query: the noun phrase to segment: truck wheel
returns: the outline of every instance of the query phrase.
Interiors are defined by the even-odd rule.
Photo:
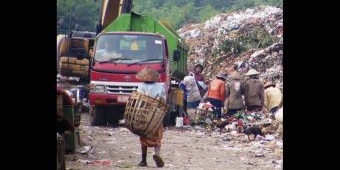
[[[91,108],[90,115],[90,123],[93,127],[94,126],[106,125],[105,112],[105,110],[103,106],[94,106]]]

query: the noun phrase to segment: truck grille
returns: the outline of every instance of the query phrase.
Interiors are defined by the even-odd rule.
[[[106,87],[107,93],[112,94],[130,94],[134,91],[137,90],[138,86],[121,86],[107,85],[107,89]]]

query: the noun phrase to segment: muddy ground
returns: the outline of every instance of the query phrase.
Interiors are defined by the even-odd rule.
[[[247,136],[233,132],[222,133],[217,130],[205,130],[199,127],[187,127],[181,128],[171,127],[165,129],[162,142],[161,155],[166,165],[161,169],[208,170],[218,169],[239,170],[249,170],[247,169],[261,170],[282,169],[282,161],[283,155],[282,139],[277,138],[273,139],[258,137],[256,141],[249,142]],[[130,132],[129,130],[123,127],[98,127],[90,126],[89,121],[89,114],[83,113],[81,119],[81,123],[79,127],[81,146],[91,146],[92,148],[89,152],[85,153],[66,154],[66,169],[71,170],[101,170],[124,169],[152,169],[157,167],[152,158],[154,152],[152,148],[148,148],[148,154],[147,159],[148,167],[138,167],[137,165],[141,160],[141,154],[139,141],[139,137]]]

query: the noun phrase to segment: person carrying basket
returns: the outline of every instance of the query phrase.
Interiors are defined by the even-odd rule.
[[[165,103],[166,99],[165,100],[166,93],[164,85],[160,83],[155,83],[160,80],[160,77],[158,72],[154,70],[149,67],[144,67],[141,71],[137,73],[136,78],[144,82],[138,86],[137,92],[144,94],[153,98],[160,98],[158,99]],[[142,153],[142,161],[137,165],[140,166],[147,166],[146,158],[147,156],[147,147],[154,147],[154,153],[153,158],[158,168],[159,167],[163,167],[164,163],[161,157],[160,156],[161,142],[163,135],[163,125],[160,125],[156,134],[152,137],[150,137],[140,136],[140,141]]]

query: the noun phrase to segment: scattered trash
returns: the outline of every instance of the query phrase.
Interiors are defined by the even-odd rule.
[[[221,140],[226,141],[231,141],[231,138],[227,137],[223,137],[223,139]]]
[[[128,130],[128,129],[124,127],[125,128],[121,128],[120,127],[119,132],[130,132],[130,130]]]
[[[229,133],[234,136],[238,136],[238,132],[234,130]]]
[[[90,152],[92,148],[92,146],[84,146],[79,148],[75,151],[78,153],[85,154]]]
[[[259,154],[255,154],[255,157],[265,157],[264,154],[258,153]]]
[[[267,134],[264,139],[268,141],[276,140],[275,139],[275,137],[273,135]]]
[[[85,163],[91,165],[103,165],[107,166],[112,164],[111,160],[104,159],[102,160],[79,160],[79,162]]]
[[[119,124],[125,124],[125,119],[121,119],[120,121],[119,119]]]
[[[260,141],[264,138],[262,136],[258,135],[257,135],[255,139],[256,141]]]
[[[176,117],[176,127],[183,127],[183,117]]]
[[[128,163],[123,160],[119,160],[113,164],[111,165],[116,166],[120,168],[130,168],[134,166],[135,166],[135,165]]]

